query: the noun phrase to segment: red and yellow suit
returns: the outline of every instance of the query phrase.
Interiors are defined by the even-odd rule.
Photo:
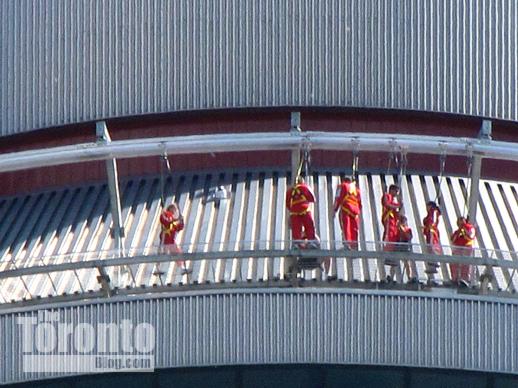
[[[184,229],[184,224],[182,218],[176,220],[172,212],[168,210],[165,210],[161,212],[160,221],[162,228],[160,236],[161,244],[166,245],[175,244],[176,233]]]
[[[430,208],[428,211],[426,216],[423,220],[423,232],[428,249],[428,253],[438,254],[442,254],[442,249],[440,243],[440,238],[438,226],[441,214],[440,210],[436,208]]]
[[[399,224],[398,228],[399,232],[399,242],[402,243],[406,243],[409,245],[405,246],[401,245],[401,250],[410,250],[411,246],[409,244],[411,244],[412,238],[412,232],[411,228],[407,225]]]
[[[287,191],[286,196],[286,207],[289,212],[293,240],[302,240],[305,238],[309,240],[315,240],[315,230],[314,221],[310,210],[310,204],[316,201],[310,188],[304,183],[299,183]]]
[[[342,182],[338,188],[334,204],[334,212],[340,210],[339,218],[343,233],[343,239],[348,244],[351,249],[358,249],[359,215],[362,207],[360,191],[354,182]]]
[[[400,223],[398,224],[399,238],[400,243],[396,250],[403,252],[412,252],[412,240],[413,236],[412,229],[406,224]],[[416,280],[416,276],[408,260],[404,260],[404,267],[409,280]]]
[[[389,193],[385,193],[382,197],[382,224],[384,229],[383,234],[383,241],[391,243],[399,243],[399,231],[398,227],[400,215],[399,212],[400,205],[397,197]],[[389,244],[384,247],[384,250],[389,251],[395,251],[395,245]]]
[[[161,227],[160,240],[163,252],[164,253],[177,253],[182,251],[176,244],[175,240],[176,234],[184,228],[184,223],[182,218],[175,218],[174,213],[167,209],[162,211],[160,218]],[[178,260],[176,261],[180,266],[184,265],[184,260]]]
[[[463,222],[460,226],[451,236],[452,248],[452,252],[454,255],[467,256],[471,256],[473,253],[473,245],[476,234],[476,230],[474,226],[468,222]],[[470,265],[464,264],[451,263],[450,268],[452,281],[456,282],[462,280],[469,282],[470,280]]]

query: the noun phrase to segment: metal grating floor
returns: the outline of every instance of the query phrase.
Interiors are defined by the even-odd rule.
[[[178,174],[168,177],[165,186],[167,201],[178,201],[186,222],[186,227],[179,237],[185,249],[207,251],[275,248],[283,249],[289,236],[284,201],[289,176],[286,170],[260,170],[205,173]],[[111,218],[107,185],[88,185],[44,192],[0,200],[0,271],[21,267],[81,260],[85,257],[99,258],[99,253],[114,248],[110,232]],[[480,248],[517,252],[518,248],[518,184],[481,180],[477,218],[478,232],[477,244]],[[153,252],[159,241],[160,177],[143,177],[124,181],[121,185],[126,251]],[[192,261],[193,272],[190,278],[181,274],[176,263],[162,263],[162,283],[194,282],[222,282],[284,278],[285,264],[282,258],[251,259],[242,260]],[[2,302],[38,296],[58,295],[99,290],[96,269],[83,269],[75,272],[24,276],[22,281],[8,278],[0,281],[0,298]],[[315,218],[319,234],[324,248],[332,248],[329,242],[342,240],[337,218],[332,217],[332,202],[341,171],[325,171],[314,172],[310,179],[316,194]],[[383,189],[398,178],[392,175],[362,174],[359,181],[364,205],[360,235],[360,248],[365,249],[367,242],[380,240],[380,200]],[[419,225],[425,214],[425,201],[434,199],[439,182],[436,176],[405,175],[402,184],[403,200],[407,217],[414,232],[414,243],[424,244]],[[441,183],[443,218],[440,231],[442,244],[447,245],[457,217],[465,207],[466,178],[444,177]],[[333,266],[339,278],[349,281],[378,281],[386,276],[386,269],[380,260],[372,259],[337,259]],[[134,264],[131,269],[137,286],[151,286],[159,282],[151,264]],[[495,268],[492,288],[514,290],[518,285],[518,277],[506,270]],[[232,193],[231,198],[218,203],[205,201],[209,188],[224,184]],[[449,274],[444,264],[433,277],[439,282],[448,280]],[[422,280],[426,278],[424,265],[418,264],[416,270]],[[517,261],[516,254],[501,258]]]

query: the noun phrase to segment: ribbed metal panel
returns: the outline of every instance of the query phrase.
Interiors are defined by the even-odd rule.
[[[201,252],[252,249],[284,249],[290,237],[284,204],[288,175],[286,171],[272,170],[209,172],[170,175],[165,181],[165,198],[167,203],[173,200],[178,203],[185,219],[185,229],[178,235],[178,243],[188,252]],[[114,246],[110,231],[111,217],[107,185],[93,185],[32,194],[22,197],[2,199],[0,203],[0,271],[23,267],[104,258]],[[192,262],[193,277],[184,277],[175,261],[161,263],[162,277],[154,276],[153,264],[133,264],[131,269],[135,279],[113,280],[119,287],[163,284],[231,282],[283,279],[287,271],[286,259],[265,258],[205,260]],[[480,198],[476,221],[478,232],[475,246],[485,250],[498,259],[517,260],[518,246],[518,224],[515,216],[518,212],[518,186],[512,183],[482,180],[480,184]],[[442,180],[431,176],[408,175],[403,178],[401,186],[405,211],[414,234],[415,252],[427,252],[421,228],[426,202],[435,198],[440,185],[443,216],[440,223],[441,245],[450,246],[449,236],[456,227],[457,217],[465,212],[465,201],[468,183],[465,178],[446,176]],[[127,253],[155,253],[159,242],[160,177],[145,177],[124,181],[121,186],[122,220],[126,233],[124,244]],[[0,281],[0,302],[99,290],[97,269],[83,269],[75,271],[10,278]],[[380,200],[383,192],[398,177],[382,174],[360,174],[359,179],[363,204],[360,234],[360,251],[372,250],[372,242],[381,240],[382,233]],[[342,240],[339,223],[332,211],[333,197],[340,175],[348,172],[335,170],[314,172],[309,179],[316,193],[315,220],[324,250],[334,248],[333,242]],[[345,281],[381,281],[387,276],[383,260],[374,258],[364,259],[337,258],[333,261],[332,272]],[[512,291],[518,289],[518,279],[510,270],[494,267],[491,289]],[[451,278],[448,265],[442,265],[437,274],[426,274],[424,262],[417,262],[415,270],[420,280],[434,280],[442,284]],[[218,204],[206,201],[210,188],[224,185],[231,194],[229,199]],[[395,280],[402,284],[409,279],[398,267]],[[483,274],[486,268],[480,265],[475,274]],[[445,254],[452,252],[446,247]]]
[[[518,70],[518,2],[507,0],[456,1],[336,0],[257,0],[247,1],[231,0],[141,1],[95,0],[61,1],[3,0],[0,5],[0,134],[8,135],[39,128],[104,118],[172,111],[238,107],[317,106],[373,107],[446,112],[518,120],[517,78]]]
[[[126,318],[136,325],[144,322],[153,325],[156,331],[155,359],[157,368],[255,364],[314,363],[386,365],[518,373],[517,335],[518,309],[516,302],[434,297],[409,293],[321,290],[294,290],[286,291],[266,289],[254,291],[232,291],[197,293],[119,302],[89,304],[51,309],[60,313],[60,323],[91,323],[95,328],[100,323],[119,322]],[[23,374],[21,359],[21,329],[16,320],[21,317],[36,316],[36,311],[0,314],[0,350],[3,367],[0,371],[0,384],[54,376],[58,373],[38,374]]]

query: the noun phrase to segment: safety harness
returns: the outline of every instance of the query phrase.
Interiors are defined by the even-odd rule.
[[[459,236],[465,239],[466,243],[465,242],[465,246],[470,247],[472,247],[474,243],[474,238],[473,233],[469,233],[469,232],[464,224],[463,226],[459,228]]]
[[[180,221],[174,221],[170,223],[168,224],[170,225],[166,226],[162,224],[162,231],[163,235],[168,235],[166,236],[172,235],[173,232],[178,230],[177,229],[178,225],[179,227]]]
[[[359,205],[358,199],[357,196],[357,191],[356,187],[350,187],[348,191],[344,196],[344,197],[342,201],[341,210],[351,217],[357,217],[358,215],[351,212],[347,206],[347,204],[358,207]]]
[[[390,218],[396,218],[396,211],[393,209],[391,209],[384,205],[383,207],[382,222],[384,223]],[[393,198],[392,194],[391,197]],[[391,201],[392,203],[392,200]]]
[[[291,192],[290,201],[290,208],[291,210],[294,205],[301,203],[307,202],[308,200],[306,196],[302,193],[301,189],[299,189],[303,186],[300,184],[296,184],[298,185],[295,185]],[[300,212],[295,212],[290,210],[290,215],[303,215],[307,214],[308,210],[306,208],[304,211]]]
[[[432,215],[432,223],[423,225],[423,233],[425,234],[430,233],[438,237],[439,235],[438,229],[438,225],[440,213],[438,209],[434,209]],[[424,219],[428,218],[428,216]]]

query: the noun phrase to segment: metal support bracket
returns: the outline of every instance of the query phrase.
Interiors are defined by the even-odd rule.
[[[470,188],[468,210],[468,216],[471,221],[476,223],[477,209],[477,205],[479,197],[479,185],[481,173],[482,161],[482,157],[479,153],[473,152],[473,146],[472,143],[467,156],[472,158],[471,163],[470,183]],[[478,137],[479,141],[486,143],[491,143],[492,123],[490,120],[483,120],[481,128]]]
[[[489,142],[492,140],[492,121],[490,120],[483,120],[481,128],[479,133],[478,138],[482,140],[482,141]]]
[[[106,160],[106,166],[110,199],[112,218],[112,236],[114,240],[115,249],[117,249],[122,255],[124,232],[122,221],[122,216],[120,194],[118,180],[117,162],[115,158]],[[105,121],[96,122],[96,129],[97,143],[103,144],[107,144],[111,143],[111,138]]]

